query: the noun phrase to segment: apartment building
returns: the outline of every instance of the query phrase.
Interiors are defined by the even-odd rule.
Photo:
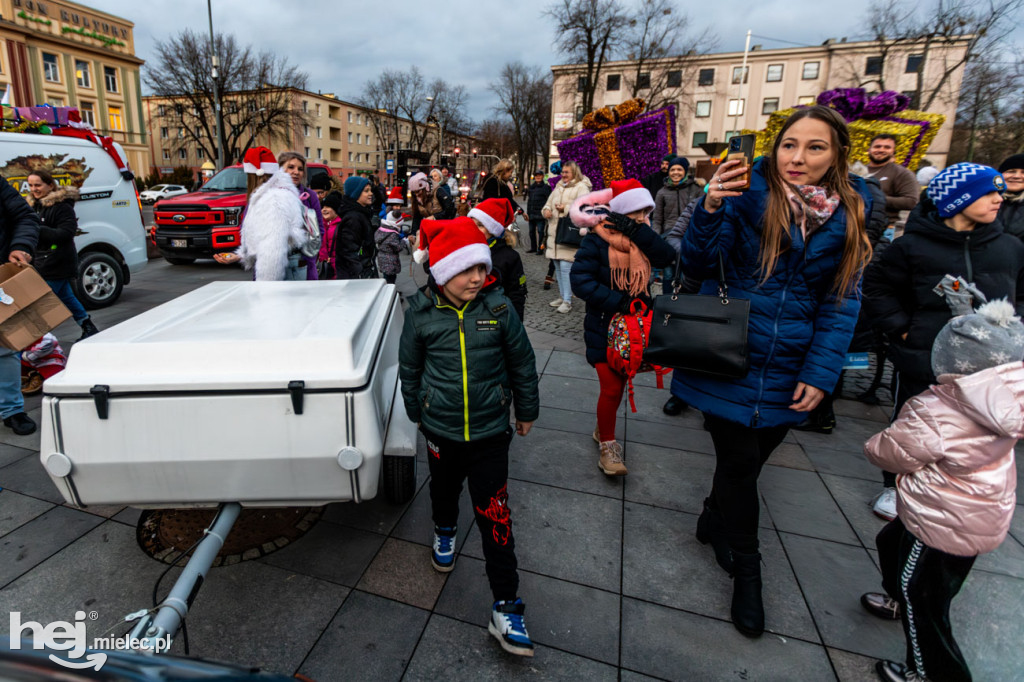
[[[887,46],[875,41],[850,42],[831,39],[819,46],[764,49],[755,44],[747,55],[746,74],[743,70],[744,52],[695,55],[682,61],[658,60],[650,62],[650,70],[637,75],[637,62],[628,60],[609,62],[603,66],[594,101],[595,108],[618,104],[632,97],[628,83],[658,83],[669,92],[652,93],[649,87],[640,89],[636,96],[649,99],[667,96],[677,107],[677,151],[692,161],[705,156],[699,144],[706,142],[725,141],[742,129],[762,130],[773,112],[798,105],[813,104],[820,93],[834,88],[863,87],[870,93],[884,88],[912,94],[917,88],[918,69],[922,69],[926,92],[935,89],[949,65],[960,63],[966,47],[966,40],[947,46],[930,46],[925,60],[923,45]],[[581,87],[586,79],[584,64],[553,66],[552,155],[557,158],[556,142],[579,132],[583,113]],[[927,152],[927,158],[940,167],[944,166],[951,139],[963,72],[962,64],[943,82],[929,111],[946,115],[946,122]]]
[[[41,104],[78,107],[84,120],[92,124],[99,134],[111,136],[123,146],[130,166],[137,172],[144,172],[150,164],[142,107],[140,68],[144,61],[134,56],[133,22],[68,0],[0,0],[0,92],[9,87],[11,105],[30,106]]]

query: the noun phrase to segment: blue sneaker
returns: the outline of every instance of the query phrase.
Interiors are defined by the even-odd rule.
[[[528,634],[524,620],[525,604],[518,598],[513,601],[498,601],[494,603],[491,617],[488,627],[489,632],[498,640],[504,650],[512,654],[529,657],[534,656],[534,646]]]
[[[455,544],[457,527],[435,527],[433,545],[431,560],[433,568],[438,571],[444,573],[452,571],[454,567],[455,553]]]

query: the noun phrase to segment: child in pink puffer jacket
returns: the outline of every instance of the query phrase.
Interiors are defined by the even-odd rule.
[[[955,317],[937,334],[932,351],[932,368],[939,382],[906,403],[895,423],[866,442],[865,454],[873,464],[897,474],[897,517],[876,536],[884,593],[866,593],[860,600],[867,610],[880,617],[902,620],[907,642],[906,664],[880,660],[875,668],[882,680],[970,681],[972,676],[953,636],[948,611],[978,555],[995,550],[1006,537],[1015,507],[1016,471],[1013,448],[1024,432],[1024,327],[1010,303],[1001,300],[982,305],[976,313]]]

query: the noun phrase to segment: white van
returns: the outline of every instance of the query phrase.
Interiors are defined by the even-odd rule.
[[[79,231],[75,239],[79,257],[79,268],[76,286],[77,296],[86,308],[93,309],[109,306],[117,300],[132,274],[141,270],[147,262],[146,237],[140,205],[134,182],[123,177],[115,162],[102,147],[86,140],[67,137],[18,133],[0,133],[0,175],[24,196],[28,197],[27,176],[34,170],[47,170],[58,184],[76,186],[82,195],[75,205]],[[115,143],[119,153],[124,157],[123,149]]]

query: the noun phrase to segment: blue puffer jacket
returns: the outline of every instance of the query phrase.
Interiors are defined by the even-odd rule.
[[[631,299],[627,293],[610,287],[611,275],[608,254],[609,244],[592,232],[585,237],[576,253],[570,276],[571,287],[574,295],[586,302],[586,314],[584,322],[584,334],[587,361],[592,365],[607,361],[608,329],[612,318],[616,313],[625,312]],[[652,268],[664,268],[674,263],[676,259],[675,251],[647,224],[638,227],[631,237],[633,241],[649,259]],[[643,298],[649,306],[651,299],[644,294]]]
[[[750,370],[745,378],[734,380],[716,379],[678,371],[671,391],[696,408],[727,420],[758,428],[800,423],[807,415],[789,409],[797,382],[803,382],[829,393],[835,388],[860,310],[860,284],[842,301],[834,292],[835,278],[841,259],[846,229],[846,211],[840,206],[829,220],[810,235],[805,245],[798,225],[790,225],[791,247],[781,255],[773,275],[763,284],[758,260],[762,217],[769,197],[763,167],[764,161],[758,161],[753,168],[750,188],[743,196],[727,199],[723,208],[709,214],[700,203],[681,243],[683,267],[688,274],[715,277],[719,250],[724,250],[726,279],[731,297],[751,300],[748,335]],[[871,196],[863,179],[850,179],[865,201],[866,217],[870,214]],[[717,285],[713,278],[702,285],[701,294],[717,293]]]

